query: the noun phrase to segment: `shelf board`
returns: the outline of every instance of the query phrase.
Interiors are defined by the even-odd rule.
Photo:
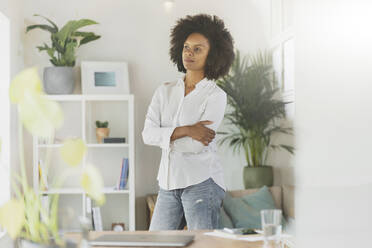
[[[57,189],[52,189],[45,191],[41,191],[38,193],[43,194],[81,194],[85,193],[83,189],[81,188],[61,188]],[[113,187],[104,187],[103,189],[103,193],[108,194],[129,194],[130,192],[131,191],[127,189],[119,190],[113,189]]]
[[[63,146],[62,142],[61,144],[38,144],[37,146],[40,148],[58,148]]]
[[[72,188],[66,188],[50,189],[45,191],[41,191],[38,193],[43,194],[83,194],[84,192],[85,191],[81,188],[77,188],[79,187],[74,188],[70,187]]]
[[[58,232],[61,236],[62,235],[69,233],[81,233],[81,229],[62,229],[58,230]]]
[[[96,148],[101,147],[129,147],[129,144],[125,143],[110,143],[100,144],[90,143],[86,145],[88,146],[86,147],[98,147]]]
[[[108,194],[129,194],[130,192],[131,191],[127,189],[119,190],[114,189],[111,187],[105,187],[103,191],[103,193]]]
[[[75,94],[71,94],[69,95],[46,95],[47,98],[51,100],[58,101],[108,101],[127,101],[133,99],[133,95],[131,94],[110,95],[87,95]]]
[[[108,143],[102,144],[90,143],[85,145],[88,147],[92,147],[96,148],[103,147],[109,148],[107,147],[129,147],[129,144],[127,143]],[[38,144],[40,145],[36,145],[40,148],[58,148],[63,146],[63,144]]]
[[[124,94],[120,95],[84,95],[83,98],[87,101],[127,101],[133,98],[133,95],[131,94]]]
[[[82,99],[82,95],[71,94],[69,95],[46,95],[47,98],[51,100],[58,101],[81,101]]]

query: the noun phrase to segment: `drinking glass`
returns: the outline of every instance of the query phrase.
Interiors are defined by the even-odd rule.
[[[278,209],[264,209],[266,210],[261,210],[261,222],[262,226],[264,243],[265,247],[276,248],[280,247],[281,235],[282,227],[281,223],[282,219],[282,211]]]

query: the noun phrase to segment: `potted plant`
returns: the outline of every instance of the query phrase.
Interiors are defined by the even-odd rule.
[[[42,184],[36,189],[30,186],[27,181],[25,160],[23,150],[23,127],[36,137],[53,140],[55,129],[59,128],[63,122],[63,113],[58,103],[46,98],[41,86],[41,81],[38,76],[36,68],[31,68],[23,71],[15,77],[10,86],[10,98],[12,103],[16,104],[18,111],[21,124],[18,129],[19,143],[19,147],[20,175],[15,174],[12,183],[14,195],[9,201],[0,206],[0,225],[5,228],[10,237],[13,238],[20,248],[37,248],[76,247],[76,244],[67,242],[60,236],[58,228],[58,206],[59,194],[54,194],[50,195],[48,204],[43,204],[42,197],[40,193]],[[82,188],[98,205],[102,205],[105,200],[103,192],[103,181],[97,169],[93,165],[88,165],[83,168],[79,165],[87,148],[81,139],[67,139],[60,149],[60,153],[63,160],[67,165],[63,173],[53,180],[52,188],[57,189],[64,184],[65,179],[79,173]],[[47,150],[44,159],[45,163],[44,172],[48,171],[48,154],[51,152]]]
[[[107,122],[109,121],[101,122],[97,120],[96,123],[96,135],[97,141],[98,143],[102,143],[103,138],[108,137],[109,135],[110,129],[108,127],[109,123]]]
[[[293,154],[294,147],[283,144],[273,144],[271,138],[274,133],[292,134],[292,127],[283,127],[279,122],[281,118],[285,117],[285,105],[290,102],[283,101],[280,97],[280,90],[277,84],[273,71],[271,54],[267,52],[259,52],[255,57],[248,57],[241,59],[239,51],[237,51],[235,59],[229,74],[216,83],[227,93],[229,105],[232,107],[232,111],[226,114],[226,119],[235,127],[227,132],[217,132],[224,136],[219,142],[220,144],[229,141],[229,145],[233,147],[235,152],[243,147],[247,164],[244,168],[243,175],[245,188],[256,188],[264,185],[273,186],[273,172],[272,167],[267,165],[266,163],[270,150],[281,148]]]
[[[75,82],[73,74],[73,68],[76,62],[76,57],[75,53],[77,48],[92,41],[99,39],[101,37],[92,32],[85,32],[77,31],[81,28],[89,25],[98,24],[97,22],[88,19],[74,20],[69,21],[60,30],[57,25],[49,19],[39,15],[35,15],[43,18],[51,25],[45,24],[39,24],[27,26],[26,33],[35,29],[41,29],[50,32],[51,36],[51,44],[50,46],[45,43],[41,46],[38,46],[39,51],[46,51],[50,58],[50,62],[55,66],[44,68],[43,86],[46,93],[51,94],[71,94],[75,87]]]

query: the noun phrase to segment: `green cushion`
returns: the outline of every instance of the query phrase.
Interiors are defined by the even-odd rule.
[[[234,228],[234,225],[230,217],[228,216],[223,207],[222,207],[220,211],[219,225],[219,229],[222,229],[226,227],[227,228]]]
[[[231,218],[235,228],[261,228],[261,223],[260,210],[265,209],[276,209],[275,203],[273,198],[269,190],[265,185],[255,193],[236,198],[231,196],[228,191],[223,202],[223,206],[226,212]]]

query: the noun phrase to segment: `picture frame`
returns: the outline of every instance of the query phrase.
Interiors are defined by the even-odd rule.
[[[130,94],[129,78],[128,71],[128,66],[127,62],[118,62],[96,61],[81,61],[81,74],[82,90],[82,94],[86,95],[93,94]]]

